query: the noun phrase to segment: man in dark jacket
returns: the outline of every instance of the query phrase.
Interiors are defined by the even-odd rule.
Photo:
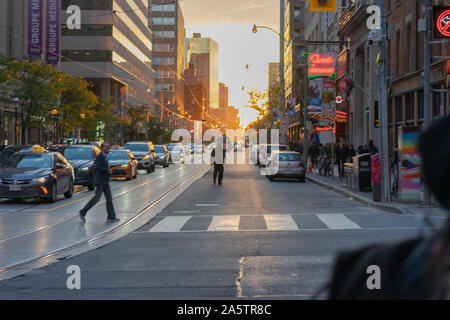
[[[85,217],[88,211],[99,202],[102,193],[104,193],[107,201],[107,214],[108,212],[107,221],[111,222],[120,221],[116,217],[114,209],[112,200],[112,196],[109,183],[110,170],[108,161],[106,157],[110,150],[110,145],[107,143],[103,143],[101,146],[101,152],[95,160],[95,170],[94,183],[96,187],[95,196],[88,202],[84,208],[79,211],[81,221],[86,221]]]
[[[213,182],[215,185],[217,176],[218,174],[218,181],[219,185],[222,185],[223,176],[224,172],[224,164],[226,153],[226,151],[222,143],[218,143],[214,149],[212,150],[211,157],[212,158],[214,162],[214,167]],[[222,150],[223,154],[223,156],[220,160],[220,150]],[[216,151],[217,149],[218,156],[216,159]]]

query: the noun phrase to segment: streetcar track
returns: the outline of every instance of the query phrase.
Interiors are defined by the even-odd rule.
[[[20,262],[14,264],[8,265],[0,269],[0,274],[15,269],[19,268],[38,261],[43,261],[47,259],[58,255],[71,250],[78,248],[96,241],[109,235],[129,225],[145,213],[156,205],[162,200],[169,196],[181,186],[206,169],[210,170],[208,165],[207,167],[203,167],[196,171],[191,175],[184,179],[148,205],[144,208],[138,212],[132,217],[122,224],[107,230],[94,236],[93,237],[68,246],[63,248],[57,249],[52,252]]]
[[[20,237],[44,230],[64,222],[72,219],[80,214],[78,213],[73,214],[61,219],[57,220],[52,223],[22,232],[23,233],[16,234],[7,238],[0,239],[0,244]],[[175,173],[184,168],[181,167],[170,173],[164,174],[157,178],[146,181],[146,182],[113,196],[113,200],[114,199],[118,198],[130,192],[146,185],[150,183],[161,179],[167,176]],[[86,199],[89,196],[85,196],[78,199],[68,204],[67,205],[76,203]],[[103,200],[94,206],[95,207],[103,204],[107,201]],[[55,210],[65,206],[61,206],[57,208],[54,208]]]

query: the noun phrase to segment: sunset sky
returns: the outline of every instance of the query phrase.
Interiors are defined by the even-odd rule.
[[[261,29],[256,35],[251,32],[253,24],[269,26],[279,31],[279,0],[180,0],[186,26],[187,37],[191,37],[193,32],[201,32],[203,37],[211,37],[219,43],[219,81],[225,83],[229,88],[230,93],[229,104],[238,108],[247,104],[248,100],[247,92],[254,88],[262,91],[268,88],[268,62],[279,62],[279,37],[269,30]],[[240,108],[241,123],[245,126],[256,118],[257,112],[247,108]],[[244,67],[249,64],[249,71]],[[245,90],[241,91],[244,85]]]

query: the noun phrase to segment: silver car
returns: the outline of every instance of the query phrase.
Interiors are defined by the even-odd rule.
[[[305,182],[305,166],[301,158],[301,154],[297,152],[287,151],[281,151],[277,152],[273,152],[271,155],[266,168],[266,176],[272,181],[276,178],[289,178],[296,179],[301,182]]]

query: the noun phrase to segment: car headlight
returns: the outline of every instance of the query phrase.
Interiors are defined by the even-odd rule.
[[[83,167],[79,168],[79,171],[88,171],[89,169],[89,167]]]
[[[148,154],[147,156],[145,156],[141,159],[145,160],[149,159],[149,158]]]
[[[32,179],[33,182],[44,183],[47,181],[48,177],[49,176],[45,176],[45,177],[36,178]]]

